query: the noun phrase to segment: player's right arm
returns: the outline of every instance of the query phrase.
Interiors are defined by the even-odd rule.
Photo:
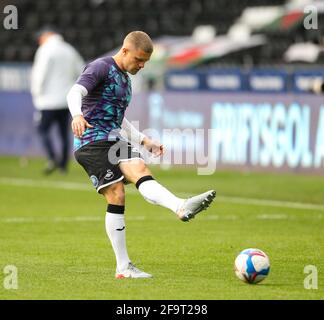
[[[76,85],[73,85],[69,92],[67,96],[67,101],[70,112],[73,118],[71,125],[73,133],[76,137],[81,137],[86,129],[87,128],[93,128],[93,126],[88,123],[85,119],[82,112],[82,98],[88,94],[88,93],[87,89],[83,86],[79,84],[74,84]]]
[[[75,136],[80,138],[83,134],[87,128],[93,128],[93,126],[87,122],[83,115],[82,110],[82,98],[92,91],[105,77],[106,73],[106,69],[105,64],[101,61],[94,61],[86,66],[76,83],[70,90],[67,96],[67,101],[69,109],[73,119],[71,124],[72,130]]]

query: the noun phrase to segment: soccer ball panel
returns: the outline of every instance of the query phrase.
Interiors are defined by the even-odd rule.
[[[235,261],[234,267],[235,271],[236,274],[239,279],[243,281],[246,281],[245,275],[246,269],[246,260],[248,256],[244,254],[239,254],[241,255],[238,255]]]
[[[263,270],[268,268],[269,266],[268,259],[266,257],[262,256],[261,256],[256,255],[251,257],[252,263],[256,272],[261,272]]]
[[[253,248],[249,248],[244,250],[236,257],[234,265],[235,273],[238,278],[243,281],[249,283],[257,283],[263,280],[268,275],[270,268],[270,264],[268,256],[260,249]]]

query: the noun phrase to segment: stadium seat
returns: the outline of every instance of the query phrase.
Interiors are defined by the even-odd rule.
[[[134,29],[144,30],[154,37],[169,35],[190,36],[197,25],[210,25],[215,27],[218,34],[225,34],[246,6],[269,5],[268,0],[217,0],[213,1],[207,0],[192,0],[188,1],[176,0],[71,0],[45,0],[39,1],[25,0],[18,2],[19,15],[19,23],[24,32],[15,34],[12,45],[6,47],[4,51],[0,53],[0,59],[5,60],[32,61],[36,47],[33,38],[35,32],[45,25],[52,25],[62,32],[63,36],[85,55],[86,60],[102,55],[104,47],[108,51],[120,45],[125,33]],[[0,43],[8,42],[6,30],[0,29]],[[273,0],[270,5],[279,5],[284,4],[286,0]],[[20,45],[24,53],[18,53],[13,45]],[[324,20],[320,18],[319,25],[324,25]],[[90,41],[96,42],[89,46]],[[108,40],[107,34],[111,35]],[[276,43],[275,53],[278,46]]]

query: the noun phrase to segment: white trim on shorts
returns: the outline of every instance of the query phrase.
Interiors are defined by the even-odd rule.
[[[134,157],[132,158],[124,159],[120,159],[119,158],[118,163],[122,162],[131,161],[129,160],[139,159],[143,161],[144,161],[144,159],[140,157]]]
[[[102,185],[96,189],[97,193],[99,193],[99,191],[105,187],[106,187],[114,183],[116,183],[124,179],[124,175],[123,174],[120,178],[112,181],[103,185]],[[144,159],[140,157],[132,157],[134,158],[122,159],[118,160],[118,163],[123,162],[129,161],[131,160],[138,159],[144,161]]]
[[[97,193],[99,193],[99,191],[105,187],[106,187],[112,184],[120,181],[124,179],[124,178],[123,174],[120,178],[112,181],[103,185],[102,185],[96,189]]]

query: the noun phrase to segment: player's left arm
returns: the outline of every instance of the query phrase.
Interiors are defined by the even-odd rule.
[[[156,157],[163,155],[165,153],[165,149],[163,145],[158,142],[151,139],[147,137],[145,137],[142,142],[141,144],[150,152]]]
[[[125,118],[124,117],[121,127],[124,132],[125,132],[128,139],[131,143],[135,143],[141,145],[142,145],[150,152],[155,156],[161,156],[165,151],[163,145],[158,142],[151,139],[139,131]]]

